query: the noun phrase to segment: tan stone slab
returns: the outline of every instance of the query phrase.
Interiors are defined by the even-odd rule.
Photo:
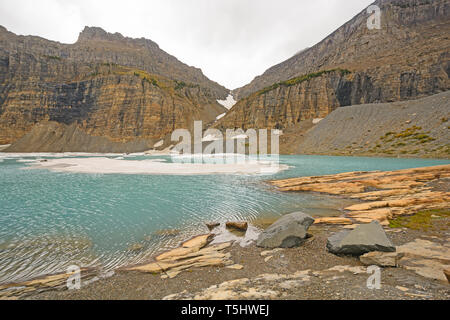
[[[353,205],[346,208],[345,209],[345,210],[354,211],[362,211],[374,209],[379,208],[383,208],[388,207],[388,202],[386,201],[377,201],[373,202],[365,203]]]
[[[225,268],[236,270],[241,270],[245,267],[244,266],[239,264],[236,264],[228,266]]]
[[[213,239],[214,238],[214,234],[205,234],[207,235],[203,235],[197,236],[189,240],[182,243],[182,247],[187,248],[191,248],[195,247],[202,248],[209,244]]]
[[[314,224],[331,224],[344,225],[348,225],[352,224],[352,220],[342,217],[322,217],[320,218],[316,218],[314,222]]]

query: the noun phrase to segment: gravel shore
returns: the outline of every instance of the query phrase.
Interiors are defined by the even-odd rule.
[[[263,274],[289,275],[302,270],[311,270],[314,275],[307,281],[301,284],[301,288],[297,285],[280,289],[278,282],[264,281],[264,289],[283,293],[277,299],[417,299],[450,299],[450,286],[442,282],[425,278],[411,271],[400,268],[386,268],[381,270],[381,290],[369,289],[366,283],[370,275],[364,272],[340,271],[323,271],[338,266],[363,267],[358,258],[354,257],[333,255],[325,250],[327,238],[333,232],[340,230],[338,226],[311,226],[310,233],[314,236],[300,248],[278,250],[269,261],[265,261],[266,257],[260,255],[264,250],[253,245],[243,248],[238,245],[232,246],[230,250],[234,262],[243,266],[243,270],[234,270],[223,267],[212,267],[189,270],[172,279],[163,279],[158,275],[135,272],[118,272],[112,277],[100,280],[78,290],[50,291],[30,296],[26,299],[61,299],[65,300],[82,299],[123,299],[158,300],[173,294],[183,293],[180,297],[190,299],[207,288],[235,279],[250,279]],[[430,237],[441,238],[448,237],[448,226],[450,219],[446,218],[435,222],[430,230],[426,232],[406,229],[387,230],[388,235],[395,245],[400,245],[418,238],[429,239]]]

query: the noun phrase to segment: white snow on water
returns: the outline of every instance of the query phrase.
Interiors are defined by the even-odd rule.
[[[228,109],[231,109],[237,102],[234,98],[232,94],[229,94],[226,100],[217,100],[217,102],[223,106]]]
[[[168,163],[151,160],[134,161],[105,158],[64,158],[62,159],[51,159],[46,162],[33,164],[30,168],[42,169],[45,168],[57,172],[85,173],[108,174],[146,174],[169,175],[197,175],[220,174],[246,174],[255,175],[274,174],[280,171],[290,168],[285,165],[280,165],[274,162],[250,160],[219,164],[211,163]]]

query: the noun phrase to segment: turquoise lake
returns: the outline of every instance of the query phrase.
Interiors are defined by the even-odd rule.
[[[106,271],[122,266],[142,262],[160,250],[175,247],[183,240],[200,233],[208,231],[203,222],[210,221],[246,220],[252,221],[258,218],[278,216],[298,210],[315,215],[333,214],[334,202],[339,199],[310,194],[279,193],[263,182],[267,180],[303,176],[330,174],[352,171],[391,170],[446,164],[450,162],[446,160],[314,156],[281,156],[280,161],[292,168],[273,175],[207,175],[195,176],[100,174],[56,173],[44,169],[24,170],[28,165],[27,161],[52,157],[0,154],[0,283],[22,281],[46,274],[64,272],[68,266],[73,265],[98,267]],[[171,157],[126,156],[124,160],[162,159],[168,162],[172,161]],[[131,250],[137,245],[142,250]]]

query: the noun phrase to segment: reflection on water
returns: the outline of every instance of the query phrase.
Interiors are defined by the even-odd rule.
[[[46,170],[21,170],[36,160],[62,156],[41,154],[31,156],[0,154],[0,283],[26,280],[40,275],[64,271],[68,265],[93,266],[109,270],[120,266],[142,262],[159,251],[175,247],[183,240],[201,232],[208,232],[204,221],[254,221],[258,226],[258,219],[274,219],[284,214],[295,211],[303,211],[312,215],[340,215],[339,209],[348,205],[348,200],[309,194],[281,193],[274,190],[262,181],[269,179],[316,175],[361,170],[390,170],[450,163],[446,161],[408,159],[389,159],[297,156],[280,156],[281,163],[290,166],[289,170],[271,176],[239,175],[225,175],[181,176],[57,173]],[[112,158],[122,157],[127,160],[159,159],[166,162],[173,162],[171,157],[147,157],[143,155],[108,155]],[[77,158],[82,155],[70,155]]]

